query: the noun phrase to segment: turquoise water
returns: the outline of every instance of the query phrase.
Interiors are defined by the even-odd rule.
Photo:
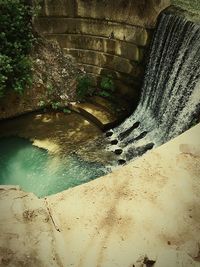
[[[32,145],[31,142],[25,139],[17,137],[0,138],[0,184],[7,185],[19,185],[23,190],[35,193],[38,197],[42,197],[53,194],[86,182],[103,175],[108,171],[101,165],[102,164],[85,162],[81,160],[74,154],[60,157],[58,156],[49,155],[47,151],[39,148]]]

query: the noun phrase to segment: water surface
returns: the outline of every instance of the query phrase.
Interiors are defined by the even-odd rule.
[[[64,155],[52,155],[47,152],[47,150],[33,146],[31,142],[25,139],[18,137],[7,137],[0,139],[0,184],[7,185],[19,185],[23,190],[34,193],[39,197],[50,195],[89,181],[103,175],[107,172],[106,168],[100,163],[88,162],[82,160],[76,155],[72,153]]]

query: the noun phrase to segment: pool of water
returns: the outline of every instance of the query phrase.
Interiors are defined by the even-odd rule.
[[[103,165],[99,163],[87,162],[81,159],[74,153],[63,155],[51,155],[44,149],[33,146],[30,141],[19,137],[5,137],[0,139],[0,184],[7,185],[19,185],[23,190],[35,193],[38,197],[42,197],[53,194],[89,181],[107,173],[107,169]]]

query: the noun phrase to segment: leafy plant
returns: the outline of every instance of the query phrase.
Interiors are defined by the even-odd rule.
[[[77,95],[80,100],[84,100],[86,96],[91,96],[93,94],[94,90],[92,86],[92,82],[91,78],[87,75],[80,75],[82,76],[78,77],[77,91]]]
[[[26,0],[0,0],[0,97],[4,94],[6,90],[11,89],[16,91],[22,93],[24,89],[28,85],[30,85],[32,81],[31,76],[31,62],[28,56],[32,47],[33,43],[35,39],[32,32],[32,25],[31,21],[33,13],[32,6],[28,5]]]
[[[42,108],[45,107],[45,101],[41,100],[40,102],[39,100],[38,106]]]
[[[62,105],[61,104],[60,102],[52,102],[51,105],[52,109],[56,110],[60,109]]]
[[[49,82],[47,82],[47,94],[50,95],[51,95],[54,91],[53,85]]]
[[[64,108],[63,111],[65,114],[70,114],[71,112],[71,110],[67,108]]]
[[[108,76],[104,76],[101,80],[100,84],[101,90],[100,89],[99,95],[105,97],[110,97],[115,90],[115,88],[112,75],[106,75]]]
[[[103,77],[101,81],[101,85],[100,83],[102,89],[106,91],[114,91],[114,84],[112,75],[108,75],[104,77]]]
[[[71,112],[71,110],[66,107],[63,108],[63,106],[61,102],[57,101],[58,102],[52,102],[51,105],[52,109],[57,110],[59,110],[66,114],[70,114]]]

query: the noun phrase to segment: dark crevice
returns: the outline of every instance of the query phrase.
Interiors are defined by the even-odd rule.
[[[115,145],[118,144],[118,140],[116,139],[115,139],[111,141],[111,145]]]
[[[138,157],[142,155],[149,150],[150,150],[154,147],[154,143],[149,143],[145,145],[140,147],[133,147],[129,148],[127,155],[127,160],[130,160],[134,158]]]
[[[123,159],[119,159],[118,162],[119,165],[124,165],[126,162],[127,161]]]
[[[111,131],[108,131],[108,133],[107,131],[105,135],[107,136],[105,137],[109,137],[113,135],[113,132]]]
[[[121,140],[128,136],[130,133],[140,125],[140,122],[135,122],[137,123],[134,123],[131,127],[124,131],[125,132],[120,133],[119,138]]]
[[[117,149],[114,151],[116,155],[118,155],[122,154],[123,150],[121,149]]]

